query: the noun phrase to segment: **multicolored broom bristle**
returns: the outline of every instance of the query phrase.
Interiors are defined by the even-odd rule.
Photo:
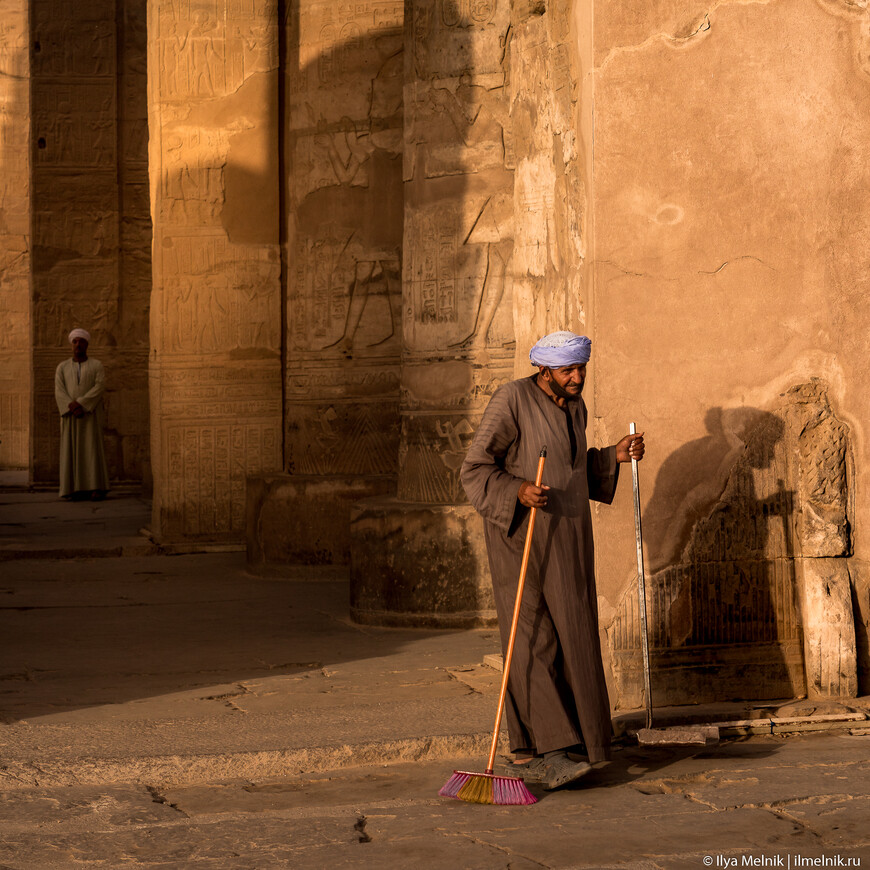
[[[439,792],[439,795],[474,803],[496,805],[529,805],[538,801],[529,791],[522,778],[503,776],[486,773],[475,773],[463,771],[455,771],[451,777]]]

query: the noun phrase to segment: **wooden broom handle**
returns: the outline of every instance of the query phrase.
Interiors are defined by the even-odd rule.
[[[520,612],[522,596],[529,560],[533,533],[538,508],[534,507],[530,509],[529,521],[518,582],[516,599],[509,639],[503,665],[503,675],[492,740],[487,766],[485,773],[491,775],[493,771],[499,733],[508,683],[511,662]],[[546,455],[546,446],[540,451],[535,483],[537,487],[541,486]]]

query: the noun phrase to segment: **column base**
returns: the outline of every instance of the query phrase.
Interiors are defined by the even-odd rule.
[[[279,575],[291,573],[290,567],[307,566],[347,566],[350,561],[350,508],[358,500],[395,492],[395,478],[391,476],[351,477],[333,477],[275,474],[247,478],[247,570],[259,575]]]
[[[491,587],[482,521],[470,505],[433,505],[405,502],[390,498],[365,500],[354,505],[351,514],[350,613],[355,622],[372,625],[441,628],[463,628],[494,625],[497,621]]]

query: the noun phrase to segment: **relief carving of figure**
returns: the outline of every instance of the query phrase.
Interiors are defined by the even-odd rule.
[[[513,198],[512,193],[499,193],[487,199],[464,243],[468,245],[485,244],[487,260],[485,275],[475,316],[475,322],[471,333],[453,345],[481,349],[487,345],[487,334],[504,295],[506,283],[507,268],[513,252],[514,221]]]
[[[373,332],[365,347],[375,347],[385,343],[397,334],[401,307],[401,252],[403,220],[402,212],[400,155],[375,143],[367,129],[359,130],[351,119],[345,118],[340,131],[328,131],[322,119],[318,124],[319,130],[314,136],[313,144],[326,158],[333,172],[335,183],[314,191],[304,198],[297,211],[299,226],[308,232],[329,220],[347,230],[348,236],[336,268],[340,267],[352,276],[346,290],[346,311],[341,335],[321,349],[337,348],[346,355],[351,355],[363,317],[375,293],[387,296],[389,324],[382,329],[372,326],[366,331]]]

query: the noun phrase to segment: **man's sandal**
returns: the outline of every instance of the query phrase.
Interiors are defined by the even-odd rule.
[[[539,781],[546,790],[553,790],[581,778],[592,770],[592,766],[587,762],[576,762],[571,760],[565,752],[542,760],[542,776]]]

